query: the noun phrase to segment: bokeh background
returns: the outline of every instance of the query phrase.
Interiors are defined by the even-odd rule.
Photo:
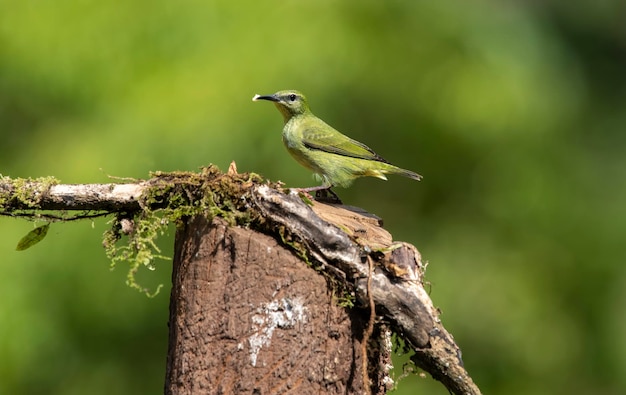
[[[414,243],[429,263],[427,277],[444,322],[462,348],[467,369],[486,394],[626,394],[626,150],[626,5],[617,1],[417,1],[162,1],[158,0],[0,1],[0,174],[13,177],[55,176],[65,183],[107,182],[113,176],[147,178],[149,171],[192,170],[212,162],[225,170],[234,159],[240,171],[253,171],[291,186],[313,186],[309,171],[299,167],[281,146],[281,115],[268,103],[252,103],[251,96],[294,87],[305,92],[314,111],[333,126],[368,145],[390,161],[425,175],[421,183],[402,178],[358,180],[351,189],[337,191],[345,201],[381,216],[396,239]],[[147,287],[166,286],[153,300],[125,286],[126,267],[110,269],[100,242],[107,220],[52,225],[47,239],[25,252],[15,252],[16,242],[34,226],[23,220],[0,217],[0,394],[150,394],[163,392],[171,262],[157,262],[157,271],[142,271],[138,278]],[[444,387],[430,379],[413,376],[401,381],[395,394],[446,394]],[[172,230],[159,242],[165,254],[172,254]]]

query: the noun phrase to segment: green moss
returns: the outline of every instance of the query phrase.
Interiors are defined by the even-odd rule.
[[[202,215],[209,219],[218,216],[226,220],[231,226],[238,225],[248,226],[255,222],[259,223],[257,215],[251,211],[246,203],[246,196],[253,185],[262,183],[263,179],[258,175],[252,173],[236,174],[224,174],[214,165],[202,169],[201,173],[185,172],[152,172],[148,188],[144,191],[140,201],[141,210],[133,213],[119,213],[111,223],[111,228],[105,232],[103,244],[113,267],[123,260],[130,264],[127,281],[128,285],[151,296],[155,295],[158,291],[149,291],[137,283],[135,275],[142,266],[151,270],[155,270],[155,261],[171,259],[162,255],[156,242],[157,238],[166,232],[170,223],[181,225],[185,218]],[[126,236],[125,242],[120,241]]]
[[[285,227],[281,226],[277,228],[277,233],[281,240],[282,244],[292,249],[292,251],[310,267],[315,268],[312,262],[310,261],[307,249],[300,241],[293,237],[293,235],[289,233]]]
[[[142,266],[155,271],[155,261],[159,259],[164,260],[170,259],[162,254],[156,242],[157,238],[167,230],[168,220],[155,213],[140,212],[132,219],[121,214],[111,221],[111,229],[105,232],[103,242],[107,256],[111,261],[111,268],[115,267],[119,262],[128,262],[129,268],[127,279],[127,285],[143,292],[150,296],[155,296],[160,291],[161,285],[153,292],[141,286],[136,280],[135,275]],[[124,231],[130,232],[125,244],[117,245]],[[126,221],[131,224],[131,228],[126,228],[122,225]]]
[[[355,298],[354,293],[344,291],[338,295],[333,294],[333,301],[334,301],[336,305],[349,309],[353,308],[355,305]]]
[[[4,210],[9,198],[10,191],[1,186],[0,187],[0,210]],[[0,185],[10,184],[8,183],[12,180],[8,177],[4,176],[0,173]]]
[[[0,182],[4,187],[0,187],[0,211],[5,212],[9,211],[11,207],[18,207],[26,209],[35,209],[39,207],[42,198],[50,187],[59,183],[57,179],[53,177],[43,177],[34,179],[30,178],[19,178],[13,179],[0,175]]]

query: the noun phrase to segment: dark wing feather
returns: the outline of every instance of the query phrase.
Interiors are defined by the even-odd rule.
[[[315,121],[303,126],[302,139],[304,146],[310,149],[322,151],[348,157],[370,160],[387,163],[390,163],[378,155],[366,145],[350,138],[342,134],[317,118]]]

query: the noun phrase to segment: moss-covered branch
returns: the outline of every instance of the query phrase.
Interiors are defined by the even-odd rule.
[[[162,255],[156,241],[159,236],[164,234],[171,223],[176,224],[181,218],[202,215],[209,217],[219,215],[232,224],[247,224],[252,221],[250,208],[247,203],[252,186],[264,182],[258,175],[248,173],[238,174],[233,166],[227,175],[214,166],[208,166],[199,173],[187,172],[154,172],[149,180],[125,180],[129,183],[89,184],[71,185],[62,183],[51,177],[35,179],[14,179],[0,175],[0,216],[20,217],[32,220],[52,222],[76,220],[112,215],[111,226],[104,234],[103,245],[113,266],[120,262],[130,263],[127,284],[152,296],[155,292],[143,288],[135,279],[136,272],[142,267],[153,269],[157,259],[170,259]],[[23,237],[17,248],[22,250],[41,240],[45,234],[36,230]],[[119,242],[126,236],[126,242]]]
[[[222,173],[215,167],[211,166],[203,169],[202,173],[182,172],[173,172],[169,173],[155,172],[150,180],[134,180],[130,183],[84,184],[61,184],[54,177],[48,177],[33,179],[11,178],[0,175],[0,215],[13,216],[38,211],[74,210],[85,211],[104,211],[114,213],[122,211],[133,211],[145,208],[154,209],[166,207],[178,207],[215,208],[203,193],[208,190],[223,196],[235,195],[245,187],[261,181],[260,177],[253,174]]]

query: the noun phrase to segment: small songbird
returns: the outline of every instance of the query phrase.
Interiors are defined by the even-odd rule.
[[[386,180],[385,174],[398,174],[416,180],[421,180],[421,176],[414,172],[400,168],[391,164],[365,145],[346,136],[330,126],[312,113],[305,97],[301,92],[294,90],[283,90],[270,95],[255,95],[252,101],[263,100],[272,101],[283,116],[285,123],[282,134],[283,142],[288,151],[300,164],[316,173],[322,179],[323,185],[316,187],[299,189],[300,191],[307,192],[329,189],[334,186],[348,187],[356,178],[367,176],[375,177]]]

